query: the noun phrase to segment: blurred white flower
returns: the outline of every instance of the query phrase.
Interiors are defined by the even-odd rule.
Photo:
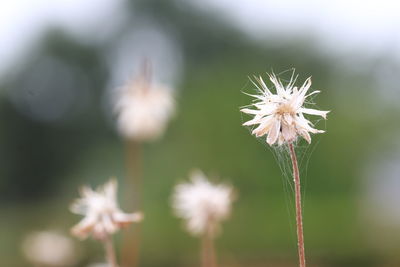
[[[224,220],[229,216],[231,209],[231,204],[234,196],[232,187],[224,184],[214,184],[210,183],[202,172],[197,170],[192,173],[190,177],[191,182],[179,184],[175,187],[173,198],[173,207],[177,216],[183,218],[186,222],[187,230],[195,236],[206,234],[214,236],[219,228],[219,223]]]
[[[76,263],[77,255],[74,245],[73,241],[69,238],[57,232],[53,231],[41,231],[32,233],[25,238],[22,245],[22,250],[26,258],[33,264],[43,266],[72,266]]]
[[[144,76],[140,76],[132,81],[128,86],[121,88],[115,105],[115,111],[118,115],[117,120],[117,126],[120,134],[126,138],[138,141],[153,141],[161,137],[165,130],[170,119],[175,111],[175,103],[173,98],[171,89],[159,84],[150,83],[148,79]]]
[[[294,78],[294,71],[288,84],[284,86],[281,81],[275,74],[269,75],[270,80],[274,84],[276,91],[276,95],[271,92],[261,77],[255,79],[258,83],[253,82],[259,91],[260,95],[250,95],[257,99],[252,105],[257,109],[242,108],[241,111],[248,114],[254,115],[254,118],[244,123],[245,126],[258,125],[251,133],[259,137],[267,135],[266,141],[270,145],[277,143],[279,145],[294,142],[298,136],[302,136],[309,144],[311,141],[310,133],[322,133],[325,131],[315,129],[310,121],[305,118],[303,114],[317,115],[326,119],[326,116],[329,111],[322,111],[303,107],[306,98],[314,94],[319,93],[319,91],[314,91],[306,95],[311,85],[311,77],[309,77],[299,89],[294,85],[297,77]]]
[[[142,213],[138,212],[129,214],[122,212],[118,206],[116,197],[117,189],[117,180],[112,179],[104,185],[100,187],[95,191],[88,187],[82,187],[80,193],[82,197],[78,199],[72,204],[70,208],[73,213],[80,214],[85,216],[83,220],[71,229],[71,233],[84,240],[91,233],[94,239],[103,240],[123,227],[127,226],[132,223],[141,221],[143,217]]]
[[[94,263],[87,265],[87,267],[109,267],[109,264],[107,263]]]

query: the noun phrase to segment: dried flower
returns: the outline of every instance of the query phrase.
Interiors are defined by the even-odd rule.
[[[126,138],[138,141],[152,141],[157,139],[162,136],[167,126],[167,124],[175,110],[175,105],[171,89],[159,84],[152,84],[144,77],[140,76],[134,80],[126,87],[121,88],[118,97],[115,107],[115,110],[118,115],[117,120],[117,126],[120,134]]]
[[[109,264],[107,263],[93,263],[86,266],[87,267],[109,267]]]
[[[82,197],[78,199],[72,204],[70,209],[73,213],[80,214],[85,216],[83,220],[75,226],[71,230],[74,235],[84,240],[90,233],[96,239],[103,240],[120,229],[134,222],[138,222],[142,220],[143,216],[141,212],[139,212],[128,214],[121,211],[118,205],[116,197],[117,189],[117,181],[112,179],[104,185],[100,187],[95,191],[88,187],[82,187],[80,193]]]
[[[24,240],[22,246],[22,250],[26,258],[32,263],[36,265],[45,266],[72,266],[76,263],[77,255],[74,245],[73,241],[69,238],[55,231],[41,231],[29,234]]]
[[[311,77],[309,77],[299,89],[295,85],[294,71],[291,79],[285,87],[281,81],[275,74],[269,75],[270,80],[274,84],[276,91],[276,95],[271,92],[261,77],[255,79],[258,83],[253,82],[261,94],[259,95],[250,95],[258,99],[252,104],[256,109],[243,108],[241,111],[248,114],[254,115],[254,118],[244,123],[245,126],[258,125],[251,133],[259,137],[267,135],[266,141],[270,145],[277,143],[280,145],[294,142],[298,136],[302,136],[309,144],[311,141],[310,133],[323,133],[324,131],[313,128],[311,122],[305,118],[303,114],[316,115],[320,116],[326,119],[326,116],[329,111],[322,111],[303,107],[306,98],[314,94],[319,93],[319,91],[314,91],[308,94],[307,93],[311,85]]]
[[[191,183],[183,183],[176,186],[173,198],[173,205],[176,215],[186,220],[186,225],[189,232],[196,236],[206,234],[214,235],[218,229],[220,222],[224,220],[229,216],[231,208],[231,203],[233,199],[233,187],[223,184],[214,184],[210,183],[201,171],[194,171],[190,177]]]

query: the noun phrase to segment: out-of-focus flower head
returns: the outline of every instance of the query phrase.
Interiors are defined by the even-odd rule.
[[[72,234],[84,240],[91,233],[94,239],[103,240],[120,229],[134,222],[140,222],[143,218],[143,214],[139,212],[128,214],[121,211],[117,202],[117,183],[116,179],[112,179],[102,186],[98,187],[95,191],[88,187],[82,187],[80,191],[81,197],[72,204],[70,208],[73,213],[84,215],[85,217],[75,226],[71,230]]]
[[[55,231],[40,231],[38,232],[34,232],[28,235],[24,240],[22,246],[22,250],[27,260],[33,264],[43,266],[54,266],[52,267],[61,266],[72,266],[76,263],[77,257],[77,253],[76,249],[72,240],[64,235],[59,233]]]
[[[109,264],[107,263],[93,263],[91,264],[90,264],[87,266],[85,267],[109,267]]]
[[[144,64],[142,68],[142,72],[126,86],[119,89],[118,95],[115,105],[115,111],[117,115],[117,126],[120,134],[125,138],[141,142],[148,142],[153,141],[161,137],[165,131],[168,123],[175,111],[175,102],[172,94],[172,90],[164,85],[151,82],[151,76],[148,65]]]
[[[208,181],[206,176],[200,171],[196,169],[190,176],[191,182],[178,184],[175,188],[173,199],[173,207],[176,215],[184,219],[186,223],[186,227],[189,232],[196,236],[202,235],[207,233],[213,236],[217,233],[220,223],[221,222],[227,219],[230,214],[231,206],[234,196],[233,188],[231,186],[224,184],[214,184]]]
[[[319,91],[314,91],[308,94],[307,93],[311,85],[311,77],[308,78],[300,88],[294,85],[298,76],[294,77],[294,70],[290,81],[284,86],[280,79],[274,74],[269,75],[270,80],[273,84],[277,94],[272,93],[263,80],[261,76],[259,78],[255,77],[256,82],[252,81],[259,91],[260,95],[250,95],[256,98],[255,102],[251,105],[256,109],[244,108],[241,111],[248,114],[254,115],[254,118],[244,123],[245,126],[258,125],[251,133],[259,137],[267,135],[266,141],[270,145],[277,143],[280,145],[294,142],[298,136],[302,136],[309,144],[311,141],[310,133],[322,133],[325,131],[312,128],[313,124],[305,118],[303,114],[316,115],[326,119],[326,116],[329,111],[322,111],[303,107],[306,98],[314,94],[319,93]]]

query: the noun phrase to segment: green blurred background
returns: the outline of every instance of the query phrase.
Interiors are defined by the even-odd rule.
[[[325,125],[322,121],[318,126],[327,130],[326,134],[315,136],[302,167],[306,253],[310,266],[400,266],[400,167],[399,78],[398,32],[392,31],[393,41],[386,39],[380,41],[381,50],[370,48],[378,37],[372,33],[385,27],[373,21],[377,18],[364,4],[355,12],[349,11],[346,16],[359,23],[358,16],[371,20],[378,30],[365,24],[366,33],[371,30],[371,44],[349,46],[337,49],[341,45],[345,46],[346,40],[325,39],[312,29],[295,27],[299,14],[293,18],[291,32],[273,19],[264,34],[244,30],[227,17],[228,9],[214,7],[210,2],[145,0],[141,1],[117,1],[120,8],[108,13],[106,19],[77,22],[90,29],[75,35],[51,20],[27,51],[0,78],[0,215],[0,266],[33,266],[22,257],[21,243],[30,232],[55,229],[68,235],[70,228],[81,218],[70,213],[67,206],[78,196],[77,188],[83,184],[100,185],[113,175],[124,185],[126,147],[114,127],[114,117],[109,99],[111,89],[126,82],[127,75],[134,73],[143,57],[149,58],[155,66],[155,78],[174,87],[178,111],[161,140],[144,146],[143,208],[146,218],[142,225],[141,266],[198,266],[198,240],[189,236],[182,228],[182,222],[174,217],[170,207],[171,192],[175,184],[186,179],[191,168],[199,168],[212,177],[231,182],[238,192],[231,219],[225,223],[223,233],[217,241],[218,255],[221,266],[297,266],[296,240],[290,190],[271,149],[263,142],[254,138],[242,124],[244,120],[238,109],[252,100],[242,92],[253,92],[247,76],[273,71],[280,72],[294,67],[300,75],[299,83],[312,74],[313,89],[322,91],[315,100],[322,110],[332,110]],[[76,242],[80,252],[78,267],[102,261],[102,247],[92,240]],[[352,30],[350,22],[337,15],[337,31],[346,30],[349,40],[362,33]],[[320,4],[312,11],[314,1],[306,1],[303,6],[297,3],[291,13],[319,12]],[[284,0],[281,5],[273,1],[265,19],[277,8],[283,13],[292,3]],[[252,4],[268,9],[268,3],[240,1],[244,9]],[[92,1],[91,17],[96,16],[96,7],[105,1]],[[28,12],[35,4],[18,6],[19,12]],[[29,35],[28,28],[15,35]],[[249,19],[260,20],[260,16],[250,14]]]

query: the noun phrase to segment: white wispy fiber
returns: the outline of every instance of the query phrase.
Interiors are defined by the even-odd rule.
[[[272,93],[263,80],[261,76],[259,78],[255,77],[255,82],[252,81],[259,91],[260,95],[250,95],[257,99],[251,105],[255,109],[247,108],[241,109],[241,112],[255,116],[250,120],[242,124],[246,126],[258,125],[252,132],[255,136],[260,137],[266,135],[266,140],[269,145],[277,144],[281,145],[285,143],[293,143],[299,135],[304,138],[309,144],[311,141],[310,133],[323,133],[324,131],[313,128],[313,124],[303,116],[306,114],[320,116],[325,119],[328,112],[304,107],[304,104],[307,97],[320,92],[321,91],[314,91],[308,94],[307,93],[311,85],[311,76],[307,79],[300,88],[294,85],[297,79],[293,73],[290,80],[285,86],[282,81],[273,74],[269,75],[270,80],[273,84],[277,94]]]
[[[143,215],[141,212],[137,212],[128,214],[121,211],[117,202],[117,181],[112,179],[102,186],[98,187],[95,191],[88,187],[82,187],[80,191],[81,197],[72,204],[70,208],[73,213],[79,214],[85,216],[77,225],[72,228],[71,232],[79,238],[84,239],[88,237],[91,233],[94,239],[105,240],[109,235],[113,234],[122,228],[129,225],[134,222],[138,222],[143,219]]]
[[[28,261],[35,265],[42,266],[71,266],[75,265],[77,258],[77,253],[73,241],[69,238],[60,233],[53,231],[41,231],[37,232],[34,232],[28,235],[24,240],[22,244],[22,250],[24,254]]]
[[[120,134],[126,138],[138,141],[154,141],[162,136],[170,119],[173,115],[175,111],[175,102],[172,94],[172,90],[164,85],[151,83],[147,81],[144,77],[139,77],[132,81],[128,86],[121,88],[115,105],[115,111],[118,115],[117,120],[117,126]]]
[[[219,228],[220,222],[226,220],[230,214],[232,201],[234,196],[232,187],[225,184],[214,184],[208,181],[206,176],[200,171],[196,170],[190,176],[190,182],[178,184],[175,188],[173,199],[173,207],[176,215],[184,219],[186,223],[187,230],[193,235],[198,236],[205,234],[215,235]]]

